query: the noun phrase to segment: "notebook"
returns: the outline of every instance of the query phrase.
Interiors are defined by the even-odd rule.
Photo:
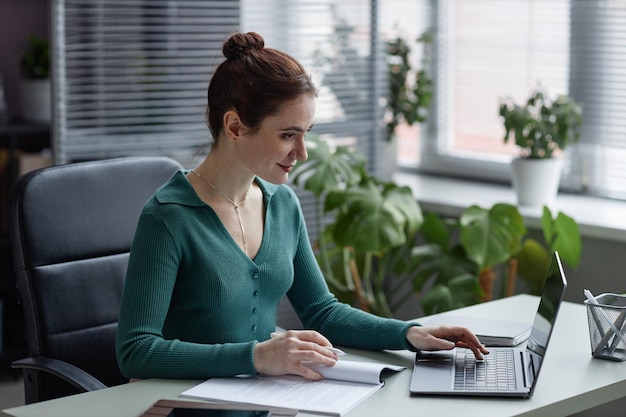
[[[530,398],[533,394],[556,319],[565,291],[567,284],[558,253],[554,251],[539,304],[527,343],[514,347],[489,347],[490,354],[485,356],[484,361],[476,361],[471,350],[458,348],[452,350],[431,352],[421,351],[416,354],[410,385],[411,395],[452,395],[497,396]]]

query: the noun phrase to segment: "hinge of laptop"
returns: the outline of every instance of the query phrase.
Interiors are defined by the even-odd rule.
[[[520,354],[522,366],[524,382],[524,386],[527,388],[530,388],[535,375],[534,366],[533,360],[531,355],[526,351],[521,351]]]

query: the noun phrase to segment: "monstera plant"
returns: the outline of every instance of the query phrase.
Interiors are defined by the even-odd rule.
[[[412,242],[423,221],[421,210],[409,188],[399,186],[392,182],[382,182],[366,173],[364,157],[346,147],[335,147],[331,142],[314,137],[309,139],[309,160],[297,167],[294,173],[293,182],[314,194],[318,200],[317,217],[319,226],[323,223],[324,213],[333,213],[332,219],[319,233],[317,245],[318,260],[332,291],[343,301],[356,305],[365,310],[384,316],[392,316],[395,307],[386,296],[385,289],[393,269],[397,272],[403,258],[398,254],[403,251],[409,255]]]
[[[347,147],[335,146],[332,141],[313,136],[307,139],[309,159],[297,166],[293,173],[293,183],[311,192],[317,200],[316,225],[319,231],[315,248],[318,261],[330,288],[340,300],[382,316],[391,317],[405,302],[418,295],[423,312],[429,314],[474,304],[494,297],[512,294],[518,276],[526,281],[529,291],[536,293],[541,289],[552,251],[559,250],[562,261],[576,267],[580,258],[580,236],[576,222],[561,212],[554,219],[548,207],[544,208],[542,223],[544,242],[529,238],[524,221],[516,206],[508,204],[496,204],[490,208],[474,206],[466,208],[458,219],[443,218],[434,213],[424,215],[410,189],[389,181],[380,181],[366,172],[364,156]],[[499,295],[494,294],[494,284],[499,281],[503,289]]]
[[[528,236],[528,231],[516,206],[499,203],[489,208],[483,208],[475,205],[465,209],[458,219],[444,219],[433,213],[427,214],[420,234],[424,241],[422,245],[412,248],[411,267],[416,273],[412,281],[414,291],[422,295],[421,306],[425,313],[431,314],[514,294],[517,277],[524,280],[528,293],[539,294],[542,289],[553,251],[559,251],[563,262],[573,267],[579,266],[581,252],[581,238],[577,223],[571,218],[560,211],[555,218],[548,207],[544,207],[541,221],[543,242]],[[495,284],[500,281],[500,293],[495,295]]]

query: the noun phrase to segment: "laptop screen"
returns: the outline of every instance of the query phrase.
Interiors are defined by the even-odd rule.
[[[536,378],[539,373],[549,339],[552,333],[559,307],[562,301],[567,284],[558,253],[554,252],[553,257],[551,262],[538,308],[527,344],[526,352],[527,352],[526,374],[530,380],[531,387],[534,388]]]

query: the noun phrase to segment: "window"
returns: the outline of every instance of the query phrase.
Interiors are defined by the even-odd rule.
[[[418,157],[404,161],[404,165],[427,172],[498,181],[509,181],[509,161],[517,155],[517,148],[503,144],[504,130],[498,116],[498,98],[509,96],[522,103],[538,85],[542,85],[550,95],[569,94],[583,105],[584,116],[583,131],[580,143],[567,149],[561,184],[563,189],[607,197],[626,198],[626,170],[621,162],[626,155],[626,123],[621,115],[626,108],[626,62],[623,58],[626,48],[626,1],[591,2],[584,0],[444,0],[433,2],[436,57],[433,68],[436,86],[435,101],[428,124],[421,127],[422,133]]]
[[[203,156],[208,134],[203,115],[206,87],[212,70],[221,58],[221,41],[233,30],[257,31],[263,34],[267,46],[284,50],[298,58],[311,72],[320,89],[314,133],[330,135],[340,143],[353,145],[368,157],[370,170],[377,171],[384,129],[383,112],[386,93],[385,42],[400,34],[412,45],[412,62],[418,67],[423,55],[416,38],[428,29],[434,37],[429,70],[435,81],[435,94],[427,124],[399,128],[398,160],[402,167],[427,172],[506,182],[509,178],[509,162],[518,149],[503,144],[503,128],[498,116],[498,98],[508,96],[522,102],[540,82],[552,96],[566,92],[584,105],[584,122],[581,143],[568,149],[562,183],[563,188],[609,197],[626,198],[626,170],[621,163],[626,153],[626,123],[621,115],[626,107],[626,0],[595,2],[580,0],[337,0],[229,0],[221,1],[133,0],[59,0],[53,8],[55,101],[54,152],[56,162],[150,153],[170,155],[191,167]]]
[[[437,30],[435,37],[436,58],[434,72],[436,90],[428,132],[428,140],[422,141],[420,168],[428,172],[443,172],[492,180],[507,180],[510,159],[517,154],[513,144],[506,146],[503,142],[504,130],[498,115],[499,98],[510,96],[518,102],[525,101],[531,91],[539,85],[543,86],[550,96],[567,93],[569,70],[569,2],[565,0],[512,0],[504,2],[493,0],[480,0],[464,1],[446,0],[437,3],[435,17]]]

